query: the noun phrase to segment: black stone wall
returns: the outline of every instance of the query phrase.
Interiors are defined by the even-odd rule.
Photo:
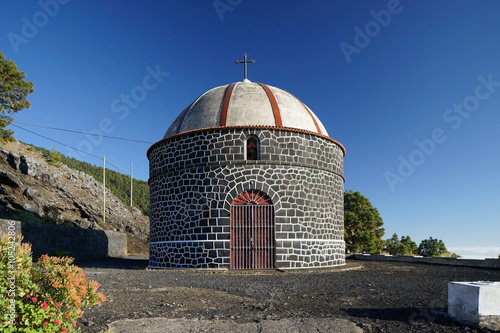
[[[127,237],[125,233],[110,231],[83,229],[76,227],[71,228],[62,226],[44,224],[0,219],[0,237],[2,233],[8,234],[9,230],[19,236],[23,236],[23,243],[28,243],[32,244],[32,248],[33,258],[35,262],[42,254],[54,255],[58,252],[67,252],[67,255],[81,261],[101,259],[108,257],[120,256],[127,254]]]
[[[275,208],[276,268],[326,267],[344,264],[343,217],[343,151],[338,145],[327,139],[306,133],[269,129],[219,129],[174,138],[160,142],[149,150],[151,203],[150,208],[151,233],[150,240],[150,268],[230,268],[230,204],[240,193],[250,189],[260,190],[270,197]],[[245,141],[249,135],[256,135],[260,141],[260,161],[245,161]]]

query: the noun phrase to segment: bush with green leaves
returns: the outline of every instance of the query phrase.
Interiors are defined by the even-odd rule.
[[[50,160],[48,163],[50,165],[57,167],[61,167],[62,156],[60,152],[57,150],[55,146],[53,146],[53,147],[49,154]]]
[[[82,269],[72,264],[74,258],[64,257],[50,257],[46,255],[41,256],[35,267],[32,261],[31,244],[21,244],[19,238],[12,235],[4,235],[0,241],[0,293],[2,297],[0,301],[0,330],[7,333],[16,332],[74,332],[78,330],[76,322],[77,318],[81,316],[84,308],[91,307],[107,300],[105,296],[97,291],[99,284],[94,281],[87,281]]]
[[[74,223],[68,220],[63,220],[59,218],[59,209],[54,206],[45,206],[43,210],[44,212],[44,217],[42,218],[37,216],[35,213],[27,211],[22,211],[15,213],[10,216],[11,219],[20,221],[24,222],[35,223],[48,224],[55,225],[53,224],[69,227],[74,227]]]
[[[26,211],[20,211],[20,212],[13,214],[10,218],[14,220],[23,221],[21,222],[40,223],[46,223],[46,221],[42,218],[38,217],[37,215],[32,212]]]

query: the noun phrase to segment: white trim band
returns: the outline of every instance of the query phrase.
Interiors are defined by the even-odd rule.
[[[276,239],[276,241],[300,241],[317,242],[334,242],[345,243],[344,240],[340,240],[318,239]]]
[[[169,241],[165,241],[151,242],[148,244],[156,244],[175,243],[199,243],[212,242],[210,243],[217,242],[230,242],[229,238],[228,240],[191,240]],[[326,240],[318,239],[277,239],[274,241],[278,242],[289,241],[294,242],[292,241],[309,242],[319,242],[346,243],[342,240],[332,240],[324,239]]]
[[[154,244],[173,243],[193,243],[212,242],[230,242],[229,238],[228,240],[189,240],[171,241],[165,241],[151,242],[148,244]]]

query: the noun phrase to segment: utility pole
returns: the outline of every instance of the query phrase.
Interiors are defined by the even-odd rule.
[[[105,188],[106,188],[105,185],[105,156],[103,156],[103,223],[105,226],[105,221],[106,217],[105,213],[106,207]]]
[[[132,185],[133,181],[133,166],[131,161],[130,166],[130,207],[133,207],[132,199],[133,195],[133,189]]]

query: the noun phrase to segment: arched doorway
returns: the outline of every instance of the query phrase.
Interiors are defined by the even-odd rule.
[[[231,205],[231,269],[275,269],[275,228],[274,207],[270,198],[263,192],[256,190],[248,190],[238,195]]]

